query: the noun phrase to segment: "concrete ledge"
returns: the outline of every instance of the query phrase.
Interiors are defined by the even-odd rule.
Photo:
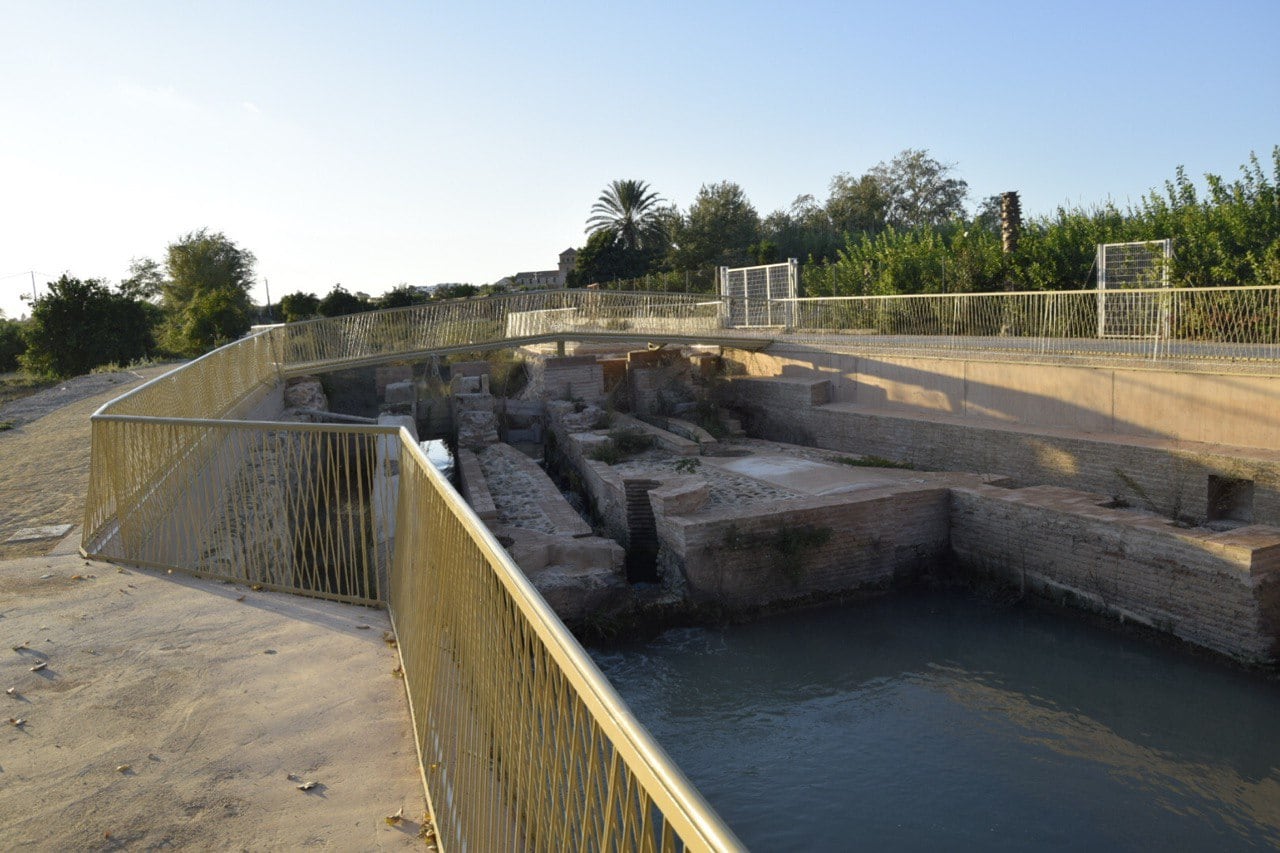
[[[488,487],[487,482],[475,453],[467,448],[459,448],[456,457],[462,494],[479,518],[487,522],[495,520],[499,515]]]
[[[617,429],[641,432],[652,437],[659,446],[669,452],[682,456],[698,456],[701,450],[699,443],[630,416],[621,414],[615,414],[612,428]]]

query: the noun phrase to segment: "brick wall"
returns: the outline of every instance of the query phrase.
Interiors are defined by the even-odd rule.
[[[714,600],[732,608],[751,607],[818,594],[888,586],[891,582],[912,577],[945,557],[948,547],[948,492],[944,489],[925,489],[842,503],[823,497],[789,502],[781,510],[741,513],[731,510],[673,517],[654,507],[664,565],[682,568],[692,597],[699,600]]]
[[[1274,529],[1243,528],[1225,533],[1173,528],[1168,520],[1154,515],[1099,507],[1105,497],[1050,487],[1012,491],[989,487],[952,489],[950,546],[960,568],[986,574],[1145,624],[1204,647],[1249,660],[1271,659],[1276,639],[1274,596],[1280,558],[1280,541]]]

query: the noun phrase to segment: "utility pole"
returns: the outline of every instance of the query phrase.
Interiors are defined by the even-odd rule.
[[[31,280],[32,284],[33,300],[33,305],[37,298],[36,284],[34,276],[34,271],[30,271]]]
[[[271,299],[269,289],[269,282],[264,276],[264,286],[266,293],[266,301],[267,317],[268,321],[274,320],[271,306]]]

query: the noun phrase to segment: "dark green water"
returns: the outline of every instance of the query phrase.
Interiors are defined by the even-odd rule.
[[[592,652],[597,662],[643,722],[745,843],[757,850],[1257,850],[1280,848],[1280,682],[1058,614],[992,604],[964,593],[912,592],[837,608],[805,611],[724,629],[679,629],[643,644]]]

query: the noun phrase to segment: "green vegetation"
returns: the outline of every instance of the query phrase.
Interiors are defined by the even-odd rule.
[[[704,292],[714,290],[714,267],[719,264],[768,263],[795,257],[804,261],[804,296],[1088,289],[1093,286],[1096,244],[1173,238],[1175,254],[1169,273],[1172,285],[1190,287],[1280,284],[1280,146],[1276,146],[1268,163],[1252,154],[1234,181],[1208,173],[1201,189],[1181,167],[1164,187],[1123,208],[1109,202],[1089,207],[1059,207],[1053,213],[1024,220],[1017,251],[1004,254],[999,233],[999,196],[981,198],[974,213],[966,211],[967,183],[954,175],[954,164],[941,163],[922,150],[908,150],[858,176],[843,172],[831,179],[826,201],[802,194],[789,207],[760,218],[739,186],[730,182],[704,185],[688,211],[666,207],[656,219],[665,226],[669,246],[663,253],[625,254],[606,232],[596,232],[581,253],[572,283],[602,282],[609,288]]]
[[[833,461],[850,466],[914,470],[915,465],[910,462],[900,462],[873,455],[866,455],[858,457],[840,456],[832,457]]]
[[[607,440],[596,445],[587,455],[591,459],[613,465],[653,447],[655,443],[654,437],[640,430],[616,429],[610,432]]]
[[[254,255],[237,246],[223,235],[202,229],[189,233],[168,246],[166,261],[167,279],[160,285],[161,301],[165,314],[161,338],[166,347],[176,354],[194,356],[236,339],[248,331],[252,323],[253,310],[249,292],[253,282]]]
[[[82,374],[101,364],[123,364],[150,357],[156,347],[152,332],[157,316],[157,308],[113,289],[100,280],[82,280],[64,276],[50,284],[47,293],[33,302],[31,318],[22,329],[27,349],[18,358],[24,369],[33,374],[64,378]]]
[[[23,334],[23,323],[16,321],[0,318],[0,373],[16,370],[20,364],[20,358],[27,348],[26,340]]]
[[[683,457],[674,461],[674,468],[681,473],[690,474],[696,473],[701,468],[701,461],[696,457]]]

